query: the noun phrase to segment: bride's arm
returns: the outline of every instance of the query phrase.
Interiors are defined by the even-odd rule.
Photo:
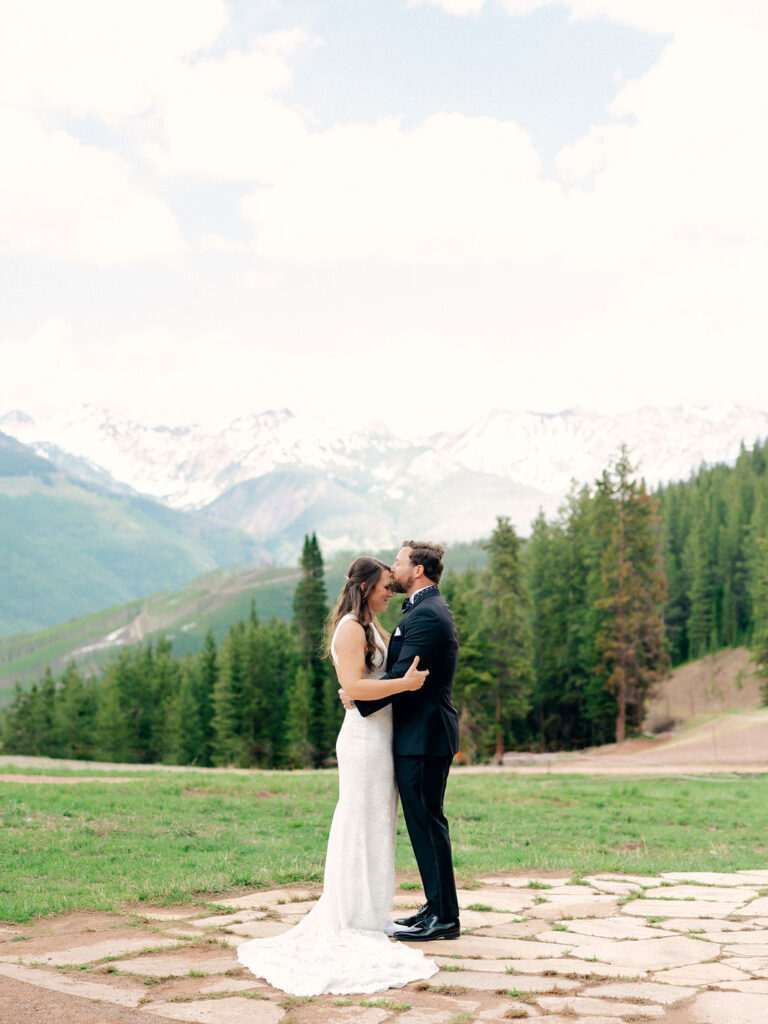
[[[336,662],[335,666],[340,686],[353,700],[376,700],[409,690],[417,690],[422,687],[429,670],[420,671],[417,667],[419,659],[415,657],[413,662],[402,677],[391,679],[364,679],[365,667],[365,634],[362,626],[353,620],[349,620],[341,625],[335,637]]]

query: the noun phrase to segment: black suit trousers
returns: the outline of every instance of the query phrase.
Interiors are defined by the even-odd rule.
[[[405,821],[420,873],[427,901],[432,911],[443,921],[457,920],[459,916],[448,823],[443,812],[443,802],[448,775],[453,756],[405,755],[394,755],[394,767]]]

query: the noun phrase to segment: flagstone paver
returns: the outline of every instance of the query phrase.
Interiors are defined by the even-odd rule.
[[[496,888],[482,890],[482,899],[479,890],[458,890],[457,895],[459,907],[465,909],[478,904],[492,906],[495,910],[521,913],[533,907],[536,897],[544,894],[533,890],[516,890]]]
[[[736,942],[745,946],[751,946],[768,944],[768,930],[741,930],[743,931],[706,929],[701,934],[701,938],[714,942],[732,944]]]
[[[528,973],[546,972],[553,971],[559,975],[568,977],[575,976],[587,978],[642,978],[646,976],[646,971],[636,968],[629,969],[625,966],[584,960],[575,955],[565,958],[558,959],[524,960],[517,960],[511,961],[511,965],[517,970]]]
[[[429,981],[378,994],[389,1006],[360,1006],[362,996],[336,1006],[332,995],[296,1004],[239,965],[234,947],[252,936],[278,934],[301,920],[316,902],[318,888],[301,887],[246,893],[214,902],[231,913],[207,913],[202,906],[130,909],[125,916],[80,913],[24,926],[25,943],[14,942],[18,928],[0,929],[0,981],[51,990],[62,1000],[61,1021],[79,1024],[74,997],[119,1006],[151,1023],[164,1019],[199,1024],[280,1024],[446,1024],[464,1012],[483,1024],[526,1018],[549,1024],[611,1024],[657,1020],[679,1024],[768,1024],[768,898],[758,894],[768,888],[768,872],[667,873],[659,877],[604,873],[574,884],[571,876],[492,876],[475,889],[460,890],[463,935],[420,947],[442,970]],[[420,906],[424,896],[418,890],[399,890],[395,901],[398,906]],[[395,1011],[392,1004],[409,1005],[409,1010]]]
[[[217,915],[191,920],[189,923],[193,926],[201,929],[226,927],[248,921],[263,920],[267,912],[255,911],[243,911],[238,913]]]
[[[237,897],[210,901],[214,906],[231,907],[239,909],[258,909],[262,907],[271,907],[318,897],[319,893],[317,889],[292,889],[286,890],[260,891],[250,894],[243,894]]]
[[[40,987],[69,995],[74,995],[127,1007],[136,1007],[146,994],[143,990],[117,986],[71,977],[18,964],[7,964],[0,964],[0,975]]]
[[[741,970],[720,962],[702,962],[681,967],[653,973],[653,977],[655,981],[686,986],[702,986],[716,984],[722,982],[747,980],[749,976]]]
[[[620,896],[624,896],[643,891],[641,886],[636,883],[622,883],[601,879],[589,878],[588,880],[591,888],[600,892]]]
[[[480,882],[487,886],[501,885],[516,888],[524,888],[541,885],[546,886],[551,886],[564,885],[570,882],[571,876],[548,877],[539,875],[523,875],[521,876],[501,876],[487,877],[479,879]]]
[[[640,916],[644,917],[661,916],[685,918],[717,918],[726,917],[732,913],[733,906],[729,904],[719,904],[712,901],[688,901],[677,899],[638,899],[627,903],[621,908],[622,912],[631,916]]]
[[[768,914],[768,897],[761,897],[754,900],[746,906],[733,911],[734,916],[749,917],[751,918],[757,915],[763,915]]]
[[[636,1003],[610,1002],[590,997],[568,996],[564,997],[554,996],[543,996],[538,1000],[538,1004],[545,1009],[557,1012],[571,1012],[580,1016],[585,1015],[610,1014],[619,1018],[630,1017],[637,1019],[642,1016],[648,1018],[659,1018],[664,1016],[664,1010],[661,1006],[653,1005],[640,1005]]]
[[[696,988],[655,983],[651,982],[639,982],[637,983],[613,983],[595,987],[589,989],[590,996],[625,1000],[633,1000],[648,1001],[665,1005],[677,1003],[682,1000],[697,994]]]
[[[719,919],[715,920],[703,918],[696,919],[688,918],[683,919],[671,917],[665,920],[656,922],[652,927],[667,931],[688,932],[703,936],[707,931],[730,932],[744,931],[747,926],[744,920],[732,921]]]
[[[239,992],[258,989],[266,987],[266,982],[255,978],[247,979],[226,978],[211,984],[201,984],[199,990],[202,995],[226,992]]]
[[[698,885],[680,885],[678,886],[662,886],[645,890],[645,899],[660,898],[678,900],[699,900],[730,904],[743,904],[756,898],[758,894],[757,890],[741,887],[710,887]],[[765,900],[765,910],[757,912],[768,912],[768,900]]]
[[[658,886],[659,882],[659,878],[655,876],[631,874],[623,875],[612,873],[601,873],[592,877],[603,880],[613,881],[617,881],[624,884],[632,882],[637,884],[642,888],[649,888]],[[742,881],[738,884],[744,884]]]
[[[609,896],[595,895],[591,899],[587,896],[578,902],[564,901],[547,901],[530,909],[526,912],[529,917],[538,918],[544,920],[560,920],[569,918],[588,917],[609,917],[615,915],[619,909],[617,901]]]
[[[474,990],[496,992],[509,990],[549,992],[556,991],[568,991],[580,988],[580,982],[561,977],[550,977],[504,974],[466,970],[447,974],[440,974],[430,980],[429,984],[438,987],[443,984]]]
[[[285,1015],[284,1010],[279,1006],[267,1001],[246,999],[241,996],[223,999],[174,1003],[151,1003],[144,1008],[146,1012],[163,1018],[197,1024],[277,1024]],[[378,1024],[382,1017],[370,1024]]]
[[[567,929],[566,933],[561,932],[560,935],[567,934],[578,934],[615,939],[638,939],[659,937],[659,932],[655,929],[632,919],[620,918],[606,918],[604,919],[578,919],[565,922],[563,926]],[[550,936],[556,933],[546,932]]]
[[[755,976],[765,976],[760,972],[768,972],[768,956],[744,956],[738,957],[724,958],[721,962],[733,967],[739,968],[743,971],[748,971]]]
[[[752,993],[768,994],[768,980],[753,979],[743,982],[732,982],[722,983],[718,985],[719,988],[741,992]]]
[[[92,944],[78,946],[42,955],[38,954],[28,958],[21,957],[53,966],[61,966],[87,964],[92,963],[107,957],[117,957],[147,949],[166,948],[173,948],[183,944],[181,939],[164,939],[158,935],[152,936],[141,935],[133,939],[128,938],[110,939]]]
[[[768,996],[737,993],[708,991],[697,996],[691,1006],[691,1021],[697,1024],[746,1024],[764,1024],[768,1019]]]
[[[261,938],[281,934],[290,929],[292,922],[288,919],[282,919],[277,921],[271,920],[260,920],[238,924],[233,924],[226,926],[228,932],[241,937],[241,942],[248,938]]]
[[[729,933],[727,941],[729,943],[723,947],[721,952],[724,957],[732,957],[741,955],[746,956],[753,956],[768,957],[768,944],[732,944],[732,937],[733,933]]]
[[[735,873],[707,872],[663,872],[661,876],[665,880],[697,883],[702,885],[728,887],[735,886],[754,885],[760,887],[768,884],[768,872],[764,873],[759,872]]]
[[[184,977],[193,972],[198,972],[206,975],[221,974],[239,966],[235,953],[222,950],[211,951],[195,947],[189,947],[178,956],[151,954],[119,961],[119,969],[148,977]]]

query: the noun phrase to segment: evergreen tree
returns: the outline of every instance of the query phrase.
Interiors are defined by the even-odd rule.
[[[47,667],[40,684],[35,719],[36,740],[38,753],[44,756],[51,757],[61,756],[57,741],[55,715],[56,691],[56,684],[50,668]]]
[[[768,538],[763,537],[757,539],[752,584],[752,597],[756,624],[752,644],[752,657],[757,667],[757,673],[763,681],[761,688],[762,703],[768,706]]]
[[[698,658],[717,648],[717,640],[715,610],[715,576],[713,564],[713,554],[708,521],[706,510],[699,505],[687,549],[691,580],[690,611],[687,627],[690,654],[694,658]]]
[[[202,747],[202,730],[200,718],[200,707],[198,699],[199,683],[196,677],[200,667],[190,659],[182,667],[178,691],[170,706],[167,718],[167,729],[164,739],[165,760],[171,764],[190,765],[199,763]]]
[[[613,518],[601,564],[601,595],[597,603],[601,622],[596,635],[596,677],[616,698],[616,741],[625,739],[627,723],[638,728],[642,721],[646,697],[655,682],[664,676],[668,668],[662,613],[666,596],[666,587],[660,556],[659,529],[655,502],[632,476],[633,470],[623,448],[615,467],[615,487],[602,487],[602,495],[612,503]]]
[[[327,691],[329,671],[328,661],[323,650],[324,627],[328,612],[323,561],[316,534],[305,536],[301,559],[302,577],[296,588],[293,605],[294,617],[294,628],[297,634],[301,663],[309,672],[312,692],[312,722],[310,732],[310,740],[320,764],[331,750],[333,726],[329,727],[326,718],[329,706]]]
[[[451,607],[461,644],[460,654],[453,686],[453,701],[458,710],[460,731],[458,759],[463,763],[473,763],[493,751],[495,740],[494,723],[488,698],[493,689],[494,679],[491,669],[492,655],[487,623],[487,611],[485,596],[486,576],[470,569],[461,576],[449,571],[441,582],[441,591]]]
[[[74,661],[70,661],[61,679],[54,710],[54,718],[59,756],[80,759],[91,759],[94,755],[94,722],[96,707],[94,687],[86,687]]]
[[[199,655],[198,671],[194,677],[197,685],[196,700],[199,710],[199,722],[201,734],[199,763],[203,765],[212,765],[214,736],[212,723],[213,715],[213,695],[219,676],[219,668],[218,649],[213,632],[209,627],[205,637],[203,648]]]
[[[2,715],[2,749],[4,753],[32,756],[39,755],[37,728],[39,692],[36,683],[27,691],[23,690],[19,682],[14,684],[14,694],[11,704]]]
[[[245,652],[244,648],[245,626],[243,621],[231,626],[222,646],[221,667],[212,697],[213,709],[212,727],[213,739],[213,763],[219,765],[239,763],[243,753],[242,732],[242,723],[239,712],[243,689]]]
[[[311,741],[311,733],[313,722],[313,685],[310,669],[304,665],[300,665],[288,690],[285,729],[286,745],[285,750],[286,762],[291,767],[309,767],[315,756],[315,750]]]
[[[102,760],[121,762],[136,760],[135,751],[131,749],[129,741],[129,727],[123,704],[119,680],[120,662],[116,660],[109,664],[97,692],[97,700],[95,717],[96,757]]]
[[[530,695],[533,688],[533,655],[530,622],[530,603],[520,563],[519,540],[508,518],[498,517],[496,527],[487,545],[489,551],[487,597],[488,605],[488,637],[493,686],[495,736],[495,759],[498,764],[502,762],[505,741],[511,740],[515,722],[524,719],[530,707]]]

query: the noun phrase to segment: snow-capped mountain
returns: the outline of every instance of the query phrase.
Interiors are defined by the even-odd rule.
[[[364,546],[383,547],[398,541],[401,533],[420,533],[452,540],[472,539],[490,532],[498,515],[509,515],[524,534],[539,507],[552,514],[574,480],[591,483],[626,442],[632,460],[649,485],[685,477],[701,464],[734,460],[741,445],[768,436],[768,412],[727,404],[717,406],[663,408],[647,407],[613,415],[572,409],[558,414],[495,411],[463,432],[404,438],[377,427],[342,437],[327,426],[280,409],[236,419],[224,428],[148,426],[120,418],[91,404],[39,422],[18,410],[0,417],[0,429],[59,465],[66,459],[68,472],[86,471],[153,497],[177,509],[201,509],[246,529],[272,549],[278,558],[292,558],[303,531],[316,529],[328,549]]]

